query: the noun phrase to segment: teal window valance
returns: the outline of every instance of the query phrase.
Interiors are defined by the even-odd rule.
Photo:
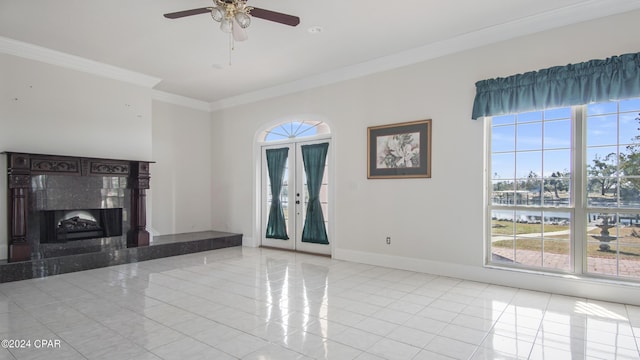
[[[476,82],[476,94],[473,107],[472,119],[477,119],[484,116],[492,116],[539,110],[552,108],[618,100],[640,96],[640,53],[615,56],[602,60],[593,60],[586,62],[555,67],[514,75],[509,77],[484,80]]]

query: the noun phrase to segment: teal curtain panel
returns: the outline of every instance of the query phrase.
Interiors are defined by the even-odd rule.
[[[306,211],[306,216],[301,241],[305,242],[321,244],[329,244],[321,204],[319,197],[326,161],[329,143],[320,143],[322,144],[306,145],[301,146],[304,167],[307,179],[307,184],[309,195],[309,200]]]
[[[281,199],[281,195],[284,176],[288,155],[289,148],[281,148],[279,149],[270,149],[266,150],[266,156],[272,199],[268,219],[266,233],[266,238],[288,240],[286,225]]]
[[[472,118],[477,119],[484,116],[493,116],[599,102],[631,98],[640,96],[640,53],[618,55],[602,60],[593,60],[581,63],[559,66],[507,77],[483,80],[476,83],[476,94],[473,107]]]

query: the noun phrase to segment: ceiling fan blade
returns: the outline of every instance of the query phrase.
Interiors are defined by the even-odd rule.
[[[301,22],[299,17],[268,10],[263,9],[254,7],[250,12],[250,15],[254,17],[279,23],[291,26],[296,26]]]
[[[175,19],[189,16],[201,14],[206,13],[210,13],[212,9],[211,7],[207,7],[205,8],[200,8],[188,10],[181,11],[170,13],[164,14],[164,17],[170,19]]]

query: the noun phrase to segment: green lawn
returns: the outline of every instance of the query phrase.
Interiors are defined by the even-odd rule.
[[[610,242],[611,251],[601,251],[597,240],[591,238],[587,246],[587,255],[590,257],[611,258],[615,258],[618,250],[620,253],[620,259],[628,259],[639,260],[640,254],[640,239],[637,235],[640,231],[640,229],[633,227],[620,227],[618,231],[618,240]],[[553,235],[544,239],[544,251],[547,253],[564,254],[570,254],[569,234],[566,235]],[[492,235],[514,235],[514,223],[507,221],[498,221],[494,220],[492,223]],[[542,241],[539,239],[517,239],[515,242],[516,249],[525,250],[542,251]],[[540,233],[542,228],[541,224],[525,224],[515,223],[516,235]],[[507,248],[514,248],[514,240],[500,240],[492,243],[492,247]],[[570,227],[566,225],[545,225],[544,226],[545,233],[558,231],[569,230]],[[589,231],[589,235],[598,235],[601,230],[597,228]],[[615,236],[615,228],[609,231]]]
[[[514,223],[510,221],[500,221],[494,220],[492,223],[492,234],[497,235],[514,235],[514,224],[516,228],[516,234],[525,234],[538,233],[542,232],[542,224]],[[570,227],[567,225],[554,225],[544,224],[544,232],[554,232],[558,231],[569,230]]]

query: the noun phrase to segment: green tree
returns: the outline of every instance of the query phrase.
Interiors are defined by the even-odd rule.
[[[628,150],[620,155],[620,166],[623,177],[625,176],[623,184],[621,184],[621,194],[624,198],[637,197],[640,192],[640,178],[630,176],[640,176],[640,128],[637,128],[639,134],[631,138],[632,143],[625,148]],[[640,123],[640,116],[634,119]]]
[[[560,199],[559,191],[567,191],[569,188],[569,183],[568,178],[571,174],[566,170],[563,172],[557,171],[551,174],[550,178],[545,179],[544,186],[544,190],[554,193],[556,199]]]
[[[493,190],[496,191],[501,191],[514,190],[514,185],[513,181],[507,180],[504,180],[500,181],[494,182],[493,186]],[[494,179],[498,178],[498,174],[494,172]]]
[[[610,190],[616,187],[618,170],[616,162],[617,158],[616,153],[610,153],[603,158],[598,155],[597,154],[593,160],[593,164],[588,165],[588,169],[589,181],[588,185],[590,191],[597,189],[603,197]]]
[[[538,174],[537,175],[534,171],[530,171],[524,183],[524,188],[530,192],[538,194],[538,199],[539,200],[535,201],[535,196],[533,200],[538,203],[542,200],[543,190],[542,182]]]
[[[525,188],[530,191],[535,191],[540,192],[541,189],[540,184],[540,178],[538,174],[531,170],[527,177],[525,184]]]
[[[640,126],[638,129],[638,134],[631,139],[633,143],[626,147],[627,153],[621,154],[621,170],[625,176],[635,176],[640,175]],[[640,116],[634,119],[640,123]]]

